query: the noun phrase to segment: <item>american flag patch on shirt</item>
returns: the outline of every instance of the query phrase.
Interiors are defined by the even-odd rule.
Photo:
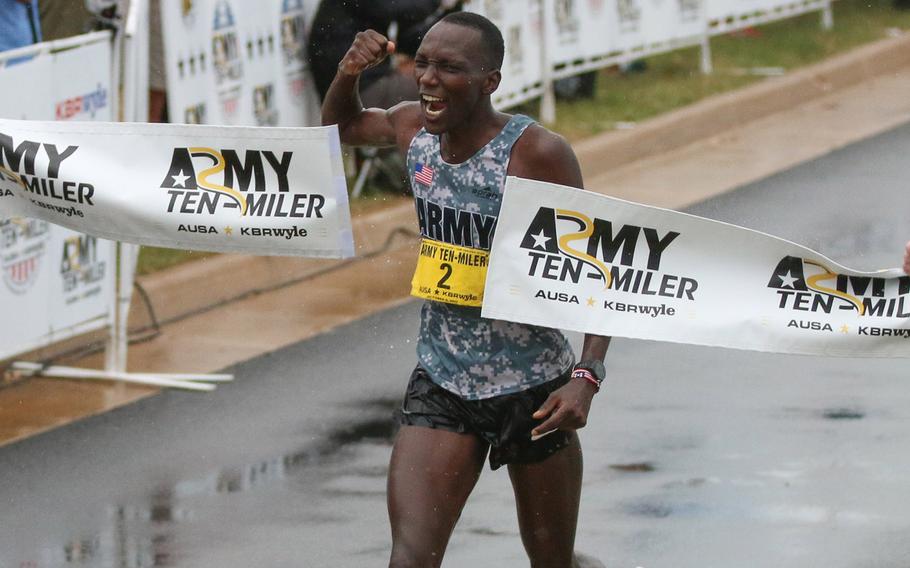
[[[432,168],[423,164],[419,163],[415,166],[415,172],[414,177],[415,181],[424,185],[431,186],[434,178],[434,172]]]

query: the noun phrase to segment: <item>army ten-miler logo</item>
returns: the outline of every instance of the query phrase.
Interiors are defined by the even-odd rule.
[[[527,251],[529,259],[529,276],[566,283],[578,284],[584,279],[602,281],[604,290],[620,291],[640,297],[641,304],[622,302],[610,299],[602,301],[603,309],[655,317],[676,315],[676,309],[665,304],[655,304],[646,297],[680,299],[694,302],[699,283],[693,278],[660,272],[662,256],[680,233],[671,230],[662,235],[656,229],[631,225],[614,226],[611,221],[597,218],[592,219],[583,213],[569,210],[540,207],[525,233],[520,246]],[[580,303],[578,297],[572,294],[541,289],[534,296],[539,298],[568,303]],[[646,259],[638,246],[642,240],[647,244]],[[584,300],[591,308],[597,303],[593,296]]]
[[[71,158],[79,146],[69,146],[62,148],[56,145],[37,141],[23,140],[17,144],[11,136],[0,133],[0,198],[11,198],[15,195],[13,189],[17,189],[34,205],[66,217],[85,217],[81,207],[93,207],[95,190],[92,184],[65,178],[61,172],[64,161]]]
[[[216,149],[204,147],[178,147],[173,150],[170,166],[160,185],[168,192],[167,213],[202,216],[215,214],[219,210],[235,210],[239,217],[305,219],[322,218],[326,198],[319,194],[291,193],[288,174],[293,156],[292,152],[275,153],[270,151],[246,150],[242,155],[233,149]],[[242,236],[275,236],[287,238],[307,236],[306,228],[296,226],[279,228],[241,227]],[[181,224],[179,231],[214,234],[219,232],[214,226],[203,224]],[[224,228],[225,234],[231,234],[230,228]]]
[[[859,335],[904,337],[910,340],[910,328],[900,321],[910,317],[910,277],[891,279],[863,276],[850,276],[836,273],[821,263],[813,260],[790,256],[786,256],[779,261],[766,285],[778,295],[778,308],[801,318],[817,314],[830,314],[842,311],[853,312],[862,318],[872,317],[897,319],[895,327],[859,326],[855,331]],[[807,330],[835,332],[835,327],[829,323],[808,319],[793,319],[788,326]],[[844,334],[854,331],[849,325],[845,324],[837,329]]]

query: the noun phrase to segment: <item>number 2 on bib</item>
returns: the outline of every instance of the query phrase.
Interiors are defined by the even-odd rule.
[[[422,241],[416,269],[413,277],[411,294],[429,300],[465,306],[481,307],[489,255],[487,251],[454,245],[425,238]]]

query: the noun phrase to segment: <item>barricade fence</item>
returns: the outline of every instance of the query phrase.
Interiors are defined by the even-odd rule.
[[[699,45],[704,49],[703,71],[710,72],[709,37],[819,10],[828,26],[831,21],[831,0],[670,0],[658,3],[641,0],[466,0],[464,9],[489,17],[503,31],[506,47],[502,84],[493,97],[497,108],[508,108],[544,96],[543,120],[552,121],[552,84],[555,80],[669,51]],[[172,122],[261,126],[297,126],[319,124],[319,100],[308,74],[306,40],[319,0],[265,0],[255,3],[236,0],[162,0],[161,5],[168,75],[168,99]]]
[[[832,26],[831,0],[677,0],[659,3],[637,0],[468,0],[464,9],[482,14],[496,23],[503,32],[506,45],[506,56],[503,68],[503,82],[494,97],[494,104],[501,108],[507,108],[543,96],[541,117],[546,123],[556,119],[552,95],[553,81],[594,70],[625,63],[648,56],[693,46],[702,46],[702,71],[711,72],[709,40],[713,36],[816,11],[823,11],[822,25]]]

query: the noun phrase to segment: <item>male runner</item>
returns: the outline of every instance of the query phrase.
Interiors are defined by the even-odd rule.
[[[564,336],[555,330],[481,318],[479,308],[429,301],[423,305],[417,351],[419,363],[410,381],[399,416],[402,425],[393,447],[388,484],[388,502],[393,541],[390,567],[439,567],[452,530],[479,475],[488,450],[492,469],[507,463],[516,498],[522,540],[533,568],[567,568],[579,565],[573,551],[582,476],[582,454],[575,430],[584,426],[593,396],[603,378],[603,360],[610,338],[586,335],[579,365]],[[338,124],[343,142],[356,145],[396,145],[407,158],[423,239],[435,246],[458,245],[484,255],[489,248],[507,174],[582,188],[582,178],[577,160],[567,141],[522,116],[511,116],[494,110],[490,97],[500,83],[504,49],[501,32],[487,19],[473,13],[456,13],[446,17],[426,34],[415,56],[415,75],[422,100],[403,103],[388,110],[364,109],[356,92],[360,74],[394,52],[394,44],[375,30],[360,33],[343,59],[323,104],[323,124]]]

